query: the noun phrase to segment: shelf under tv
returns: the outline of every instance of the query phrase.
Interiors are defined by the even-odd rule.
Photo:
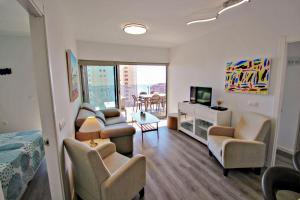
[[[199,104],[192,104],[188,102],[181,103],[181,101],[178,105],[178,111],[179,115],[178,124],[179,130],[194,138],[202,143],[207,144],[207,132],[210,126],[217,125],[230,126],[231,122],[231,111],[228,110],[224,111],[220,111],[211,109],[210,107]]]

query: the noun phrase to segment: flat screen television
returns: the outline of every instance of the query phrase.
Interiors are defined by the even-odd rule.
[[[212,92],[212,88],[208,87],[196,87],[192,86],[190,89],[190,102],[193,103],[197,103],[211,107]]]

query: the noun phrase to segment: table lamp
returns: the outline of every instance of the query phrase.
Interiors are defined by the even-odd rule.
[[[84,122],[81,127],[80,126],[79,132],[84,133],[88,133],[99,132],[101,128],[101,124],[100,123],[96,118],[96,117],[91,116],[93,117],[88,117]],[[90,141],[90,146],[92,147],[96,147],[97,145],[98,144],[94,141],[93,134],[92,137]]]

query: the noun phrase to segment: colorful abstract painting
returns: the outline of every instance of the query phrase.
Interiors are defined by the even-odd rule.
[[[271,63],[270,59],[266,58],[257,58],[259,59],[244,60],[237,62],[228,62],[226,68],[225,91],[230,92],[242,93],[263,94],[268,94],[269,83],[270,77],[270,71]]]

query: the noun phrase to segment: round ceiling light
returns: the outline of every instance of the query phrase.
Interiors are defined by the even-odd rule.
[[[146,26],[145,26],[141,24],[128,24],[124,26],[123,29],[125,33],[129,34],[138,35],[144,34],[148,31],[147,30]]]

